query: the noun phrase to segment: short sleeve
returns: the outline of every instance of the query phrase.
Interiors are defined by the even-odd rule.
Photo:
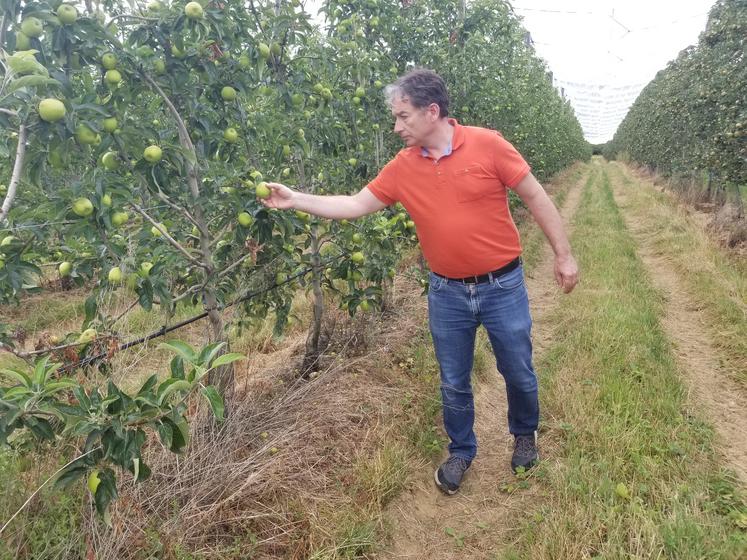
[[[496,132],[495,139],[494,161],[497,174],[502,183],[508,187],[513,188],[529,173],[530,167],[521,155],[510,142],[507,141],[500,133]]]
[[[399,200],[398,193],[397,178],[397,169],[399,157],[395,157],[382,168],[378,175],[366,186],[380,201],[388,206],[393,204]]]

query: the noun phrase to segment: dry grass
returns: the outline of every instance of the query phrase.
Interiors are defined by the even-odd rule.
[[[238,373],[239,391],[228,422],[216,429],[208,421],[196,422],[190,446],[184,457],[177,457],[164,450],[156,440],[150,441],[144,458],[154,472],[150,480],[134,487],[125,479],[113,511],[114,530],[103,529],[95,516],[89,515],[85,528],[97,558],[140,558],[157,547],[165,558],[181,558],[185,550],[199,557],[246,558],[251,551],[252,558],[303,558],[342,546],[340,530],[345,527],[355,535],[359,528],[377,529],[377,512],[395,492],[410,459],[400,436],[383,428],[404,411],[400,397],[407,380],[394,374],[397,354],[411,342],[411,334],[423,328],[424,308],[418,284],[398,278],[394,296],[395,310],[381,322],[373,315],[346,322],[339,313],[331,313],[339,326],[334,346],[320,363],[320,374],[309,382],[296,380],[294,370],[302,355],[304,333],[286,337],[287,344],[255,359]],[[263,346],[269,337],[261,332],[244,341],[244,348]],[[204,411],[196,410],[197,418],[206,418]]]

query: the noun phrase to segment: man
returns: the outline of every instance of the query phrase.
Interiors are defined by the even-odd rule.
[[[330,219],[354,219],[401,201],[415,222],[422,251],[430,267],[429,324],[440,369],[445,429],[450,438],[449,457],[435,472],[436,485],[447,494],[455,494],[477,451],[471,378],[476,330],[480,323],[486,327],[499,369],[507,384],[509,431],[516,438],[511,464],[514,470],[531,468],[539,458],[536,441],[539,411],[536,375],[532,367],[531,322],[520,257],[519,235],[508,209],[507,188],[511,188],[520,196],[547,237],[555,253],[554,272],[557,283],[568,294],[578,282],[578,271],[558,212],[522,157],[499,133],[487,129],[462,126],[448,116],[448,95],[443,80],[433,71],[416,68],[385,89],[395,120],[394,131],[407,144],[366,187],[353,196],[317,196],[294,191],[278,183],[270,183],[271,196],[263,202],[269,207],[285,209],[293,208]]]

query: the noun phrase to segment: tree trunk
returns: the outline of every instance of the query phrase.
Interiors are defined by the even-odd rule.
[[[324,304],[323,293],[321,287],[322,275],[323,271],[321,265],[320,250],[320,245],[317,225],[312,228],[311,236],[312,286],[314,296],[313,317],[309,333],[307,337],[305,353],[302,368],[302,377],[306,378],[316,367],[320,353],[320,337],[324,312]]]

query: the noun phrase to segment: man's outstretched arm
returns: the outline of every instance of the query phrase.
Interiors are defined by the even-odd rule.
[[[279,183],[268,183],[271,193],[270,197],[259,200],[268,207],[282,209],[294,209],[306,212],[321,217],[338,220],[343,219],[354,219],[383,209],[387,206],[373,195],[369,189],[365,187],[355,195],[314,195],[295,191]]]

